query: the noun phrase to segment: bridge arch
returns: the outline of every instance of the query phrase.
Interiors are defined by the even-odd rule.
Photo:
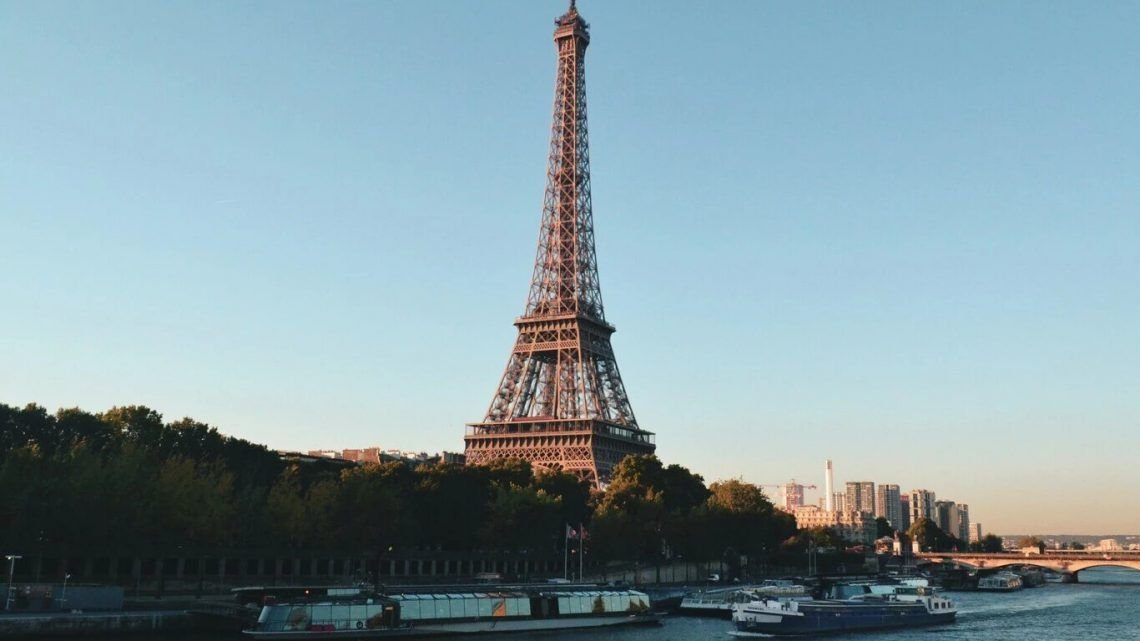
[[[1107,560],[1102,562],[1083,565],[1078,569],[1072,570],[1073,574],[1078,574],[1086,570],[1101,568],[1109,568],[1128,571],[1140,579],[1140,567],[1133,566]]]

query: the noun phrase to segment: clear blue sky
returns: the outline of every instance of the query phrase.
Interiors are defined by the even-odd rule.
[[[657,433],[660,456],[716,479],[822,482],[823,459],[834,458],[837,480],[892,482],[969,504],[988,531],[1140,532],[1140,486],[1140,39],[1140,10],[1135,3],[1026,2],[718,3],[581,1],[594,36],[587,58],[594,208],[602,289],[621,370],[641,426]],[[523,310],[540,214],[554,67],[551,20],[566,9],[562,0],[450,2],[0,2],[0,402],[102,410],[117,404],[148,404],[172,419],[190,415],[228,433],[283,449],[381,447],[461,451],[464,424],[482,418],[515,336],[512,319]]]

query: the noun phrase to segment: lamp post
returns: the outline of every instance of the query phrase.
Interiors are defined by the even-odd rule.
[[[45,543],[47,543],[47,539],[44,535],[43,530],[40,530],[36,542],[37,542],[38,556],[35,567],[34,579],[36,583],[40,582],[43,563]]]
[[[66,602],[66,595],[68,582],[71,577],[71,573],[66,573],[60,600],[61,609],[67,609]]]
[[[15,561],[23,557],[19,555],[6,555],[5,557],[10,563],[9,577],[5,605],[5,610],[10,610],[12,602],[12,586],[13,582]]]

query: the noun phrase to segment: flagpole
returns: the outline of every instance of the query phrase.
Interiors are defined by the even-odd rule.
[[[583,581],[584,537],[583,534],[584,530],[580,521],[578,531],[578,546],[579,568],[579,573],[578,577],[580,583]]]
[[[568,546],[570,525],[564,523],[564,580],[568,580]]]

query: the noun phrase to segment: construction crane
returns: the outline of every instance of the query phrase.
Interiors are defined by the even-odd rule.
[[[780,492],[783,496],[780,500],[783,504],[781,508],[790,510],[803,504],[803,491],[806,489],[817,489],[816,484],[806,485],[797,483],[794,478],[790,482],[781,484],[758,484],[763,488],[779,488]],[[797,489],[792,489],[790,493],[787,488],[799,488]]]
[[[761,487],[771,487],[782,488],[788,485],[801,485],[805,489],[817,489],[817,486],[813,484],[807,485],[798,484],[795,479],[791,479],[788,483],[774,484],[765,484],[767,483],[757,484]]]

